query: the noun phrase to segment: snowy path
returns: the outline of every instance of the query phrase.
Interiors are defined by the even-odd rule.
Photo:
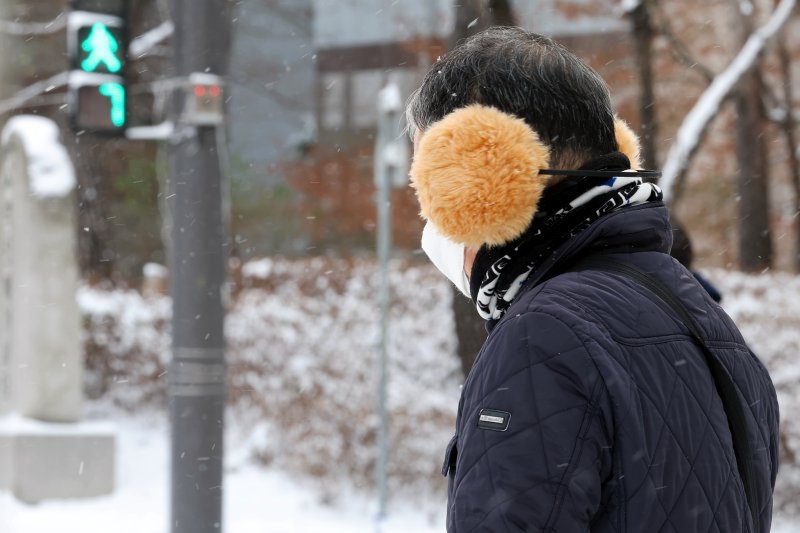
[[[19,503],[7,493],[0,492],[0,532],[5,533],[49,533],[55,531],[79,531],[83,533],[167,533],[168,500],[167,429],[164,421],[124,420],[119,421],[117,491],[113,496],[81,501],[52,501],[33,506]],[[239,467],[229,466],[226,475],[226,493],[223,531],[237,533],[372,533],[376,531],[373,515],[374,503],[359,497],[341,497],[348,503],[331,506],[321,504],[315,491],[279,472],[243,462]],[[443,512],[433,517],[429,512],[406,509],[395,509],[383,528],[383,533],[444,533]],[[800,525],[777,519],[772,533],[800,533]]]
[[[117,491],[113,496],[81,501],[51,501],[32,506],[19,503],[6,492],[0,492],[0,533],[49,533],[55,531],[79,531],[83,533],[168,533],[168,445],[166,425],[162,422],[148,424],[141,420],[122,420],[119,424],[117,475]],[[346,503],[334,507],[321,504],[315,491],[298,483],[282,473],[250,464],[244,464],[237,468],[227,468],[223,531],[235,533],[371,533],[375,531],[374,504],[362,497],[342,498]],[[392,514],[383,527],[383,533],[440,533],[444,531],[443,516],[432,517],[406,509]]]

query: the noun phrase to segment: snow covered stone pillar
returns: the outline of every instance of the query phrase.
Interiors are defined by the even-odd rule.
[[[19,500],[34,503],[44,499],[92,497],[112,492],[114,482],[115,430],[107,424],[81,422],[83,391],[83,362],[80,315],[76,297],[78,286],[75,181],[74,171],[64,146],[60,143],[58,127],[51,120],[33,116],[17,116],[9,120],[0,137],[0,490],[11,490]]]
[[[81,416],[83,366],[80,333],[80,316],[76,299],[78,280],[76,253],[76,208],[73,194],[76,184],[72,166],[65,149],[59,141],[59,130],[52,121],[41,117],[17,116],[9,121],[2,134],[2,160],[1,175],[3,239],[0,250],[3,283],[0,292],[0,319],[3,342],[0,360],[0,397],[4,408],[41,421],[60,422],[77,422]]]

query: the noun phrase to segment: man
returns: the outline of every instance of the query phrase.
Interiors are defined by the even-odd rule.
[[[607,87],[598,75],[568,51],[544,37],[513,28],[493,28],[475,36],[437,61],[409,102],[406,116],[416,144],[411,176],[426,224],[421,244],[434,263],[475,304],[490,333],[463,387],[454,437],[447,449],[443,472],[449,479],[448,532],[700,532],[769,531],[772,511],[772,492],[778,465],[778,405],[768,373],[746,345],[735,325],[669,252],[673,235],[659,188],[641,180],[648,172],[637,172],[638,141],[624,123],[614,118]]]

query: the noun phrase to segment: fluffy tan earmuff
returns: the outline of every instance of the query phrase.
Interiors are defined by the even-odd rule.
[[[640,143],[637,136],[626,122],[619,117],[615,117],[614,121],[615,131],[615,135],[618,146],[618,150],[624,154],[629,158],[631,169],[641,169],[640,154]]]
[[[423,216],[434,224],[442,234],[456,242],[477,248],[484,244],[497,245],[510,241],[522,234],[531,222],[548,177],[539,174],[539,170],[548,166],[549,150],[540,140],[536,132],[521,119],[487,106],[471,105],[448,114],[424,133],[416,150],[410,172],[411,182],[416,191]]]
[[[549,166],[549,148],[540,139],[537,133],[521,119],[491,107],[475,104],[452,112],[429,128],[421,138],[415,152],[410,172],[411,184],[415,189],[423,217],[433,223],[441,233],[453,241],[475,248],[485,245],[494,246],[512,241],[527,229],[537,209],[538,204],[551,176],[540,174],[540,170]],[[615,132],[620,151],[628,156],[634,169],[639,168],[639,141],[625,121],[615,117]]]

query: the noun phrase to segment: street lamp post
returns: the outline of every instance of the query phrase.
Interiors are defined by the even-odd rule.
[[[389,262],[391,254],[391,191],[393,187],[404,185],[406,179],[404,170],[408,157],[407,143],[400,127],[401,119],[402,101],[399,87],[393,83],[389,83],[380,91],[378,99],[378,132],[375,148],[375,180],[378,217],[377,232],[377,252],[379,267],[379,279],[378,296],[380,320],[378,346],[378,367],[379,371],[378,402],[379,427],[378,432],[378,456],[376,472],[379,499],[378,504],[378,524],[387,516],[388,482],[389,430],[387,399],[388,386],[390,289]]]

